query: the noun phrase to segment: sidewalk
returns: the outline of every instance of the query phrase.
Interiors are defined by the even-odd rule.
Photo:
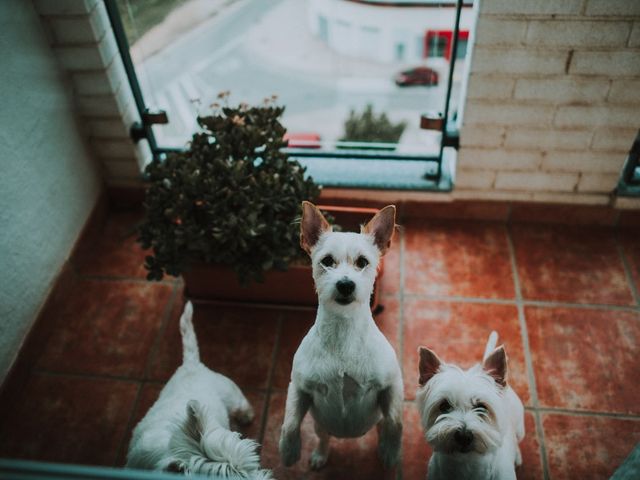
[[[140,63],[156,54],[181,37],[225,10],[238,0],[191,0],[176,8],[160,23],[147,32],[131,46],[130,52],[134,64]]]

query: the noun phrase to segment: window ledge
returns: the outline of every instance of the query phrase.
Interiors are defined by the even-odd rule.
[[[452,190],[452,173],[455,163],[456,151],[452,148],[445,148],[443,154],[441,179],[437,181],[426,178],[426,174],[436,174],[437,162],[430,160],[405,160],[348,158],[304,157],[290,156],[307,168],[307,174],[313,178],[315,182],[325,187],[384,190],[399,190],[449,192]]]

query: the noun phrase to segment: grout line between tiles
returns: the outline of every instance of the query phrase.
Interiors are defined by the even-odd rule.
[[[400,240],[400,249],[399,268],[400,272],[399,299],[398,340],[398,350],[400,358],[399,362],[402,376],[404,379],[404,312],[405,268],[405,232],[404,228],[399,228]],[[402,461],[399,461],[396,472],[396,480],[403,480]],[[403,455],[401,446],[401,459]],[[404,382],[403,384],[403,391],[404,389]]]
[[[400,256],[399,260],[400,266],[399,303],[398,334],[398,347],[400,359],[404,358],[404,322],[405,278],[405,240],[404,229],[400,229]],[[404,366],[402,360],[400,363],[401,372],[404,376]]]
[[[562,302],[554,302],[530,300],[523,300],[522,302],[524,306],[532,306],[546,308],[576,308],[596,310],[604,310],[602,309],[617,311],[637,311],[639,308],[632,306],[628,306],[604,304],[581,304]]]
[[[103,281],[124,281],[134,283],[138,283],[150,285],[151,284],[166,285],[173,286],[180,285],[180,281],[178,279],[174,280],[170,280],[150,281],[145,278],[133,277],[129,276],[107,275],[103,275],[83,274],[76,272],[78,278],[82,280]]]
[[[628,284],[636,305],[638,307],[640,307],[640,294],[634,280],[632,273],[631,267],[625,253],[622,245],[617,234],[614,236],[617,249],[622,262]]]
[[[283,325],[284,323],[282,314],[279,314],[277,324],[276,338],[273,350],[272,351],[270,368],[268,373],[267,384],[259,433],[259,437],[257,440],[262,449],[264,438],[264,434],[266,429],[268,418],[271,396],[273,388],[272,384],[275,373],[276,364],[281,345]]]
[[[515,299],[499,299],[493,298],[471,297],[458,296],[436,295],[407,293],[403,295],[405,299],[411,299],[435,301],[450,302],[476,303],[487,304],[513,305],[517,304]]]
[[[495,305],[509,305],[518,306],[518,300],[514,299],[485,298],[479,297],[450,296],[442,295],[412,294],[404,294],[403,299],[412,299],[445,302],[452,302],[471,303]],[[604,304],[578,303],[521,299],[520,302],[524,306],[532,306],[544,308],[567,308],[590,309],[603,309],[621,311],[637,311],[639,307],[631,306]]]
[[[33,374],[57,377],[69,377],[90,380],[105,380],[120,381],[130,383],[139,383],[145,381],[143,378],[130,377],[121,375],[99,374],[77,372],[57,371],[34,367],[32,371]]]
[[[145,380],[149,378],[150,371],[158,353],[159,347],[162,339],[170,322],[171,314],[178,296],[178,291],[180,290],[180,286],[175,283],[172,291],[171,296],[165,310],[160,327],[155,340],[149,353],[143,374]]]
[[[550,476],[546,450],[545,437],[539,409],[539,402],[536,382],[529,342],[528,332],[525,318],[524,307],[520,280],[518,272],[514,244],[509,226],[505,226],[506,232],[509,256],[514,284],[515,295],[524,353],[527,374],[531,391],[531,398],[534,408],[534,417],[539,440],[540,452],[543,470],[543,475],[545,480],[549,480]]]
[[[123,437],[117,450],[114,465],[116,467],[124,466],[126,459],[125,453],[128,443],[128,436],[134,427],[134,418],[139,406],[141,396],[144,383],[138,381],[138,388],[130,412],[123,435]]]
[[[640,421],[640,415],[610,412],[591,411],[583,410],[575,410],[563,408],[545,407],[525,407],[525,410],[535,413],[536,411],[547,414],[554,414],[571,416],[582,417],[597,417],[612,418],[636,421]]]

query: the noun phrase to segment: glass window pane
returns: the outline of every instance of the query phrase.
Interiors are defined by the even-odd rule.
[[[440,6],[407,7],[404,1],[395,6],[376,2],[339,0],[256,0],[195,2],[184,0],[117,0],[131,46],[131,53],[147,105],[168,111],[169,125],[154,126],[159,146],[183,147],[197,128],[196,115],[208,113],[219,92],[230,90],[230,103],[259,103],[275,94],[278,103],[286,106],[283,122],[288,131],[291,145],[299,147],[354,148],[353,142],[362,142],[394,152],[418,152],[437,155],[440,147],[440,133],[419,128],[422,113],[444,111],[448,71],[447,52],[449,37],[428,34],[435,31],[452,30],[455,17],[455,2],[440,2]],[[463,8],[462,22],[467,30],[472,23],[471,8]],[[462,77],[458,73],[454,81],[454,94]]]

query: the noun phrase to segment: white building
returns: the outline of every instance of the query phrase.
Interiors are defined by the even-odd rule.
[[[401,0],[397,1],[377,0],[309,0],[308,19],[310,30],[333,50],[344,55],[386,63],[400,63],[404,64],[427,63],[437,64],[450,59],[455,16],[455,0]],[[472,10],[472,1],[465,0],[461,13],[458,58],[464,57],[470,29],[473,23]]]

